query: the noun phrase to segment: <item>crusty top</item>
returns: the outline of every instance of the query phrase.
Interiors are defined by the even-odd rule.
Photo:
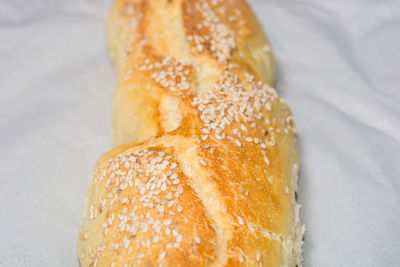
[[[118,86],[114,98],[113,140],[118,147],[102,156],[97,165],[86,195],[79,241],[79,255],[82,266],[263,266],[293,266],[301,264],[301,241],[303,230],[298,219],[298,208],[295,203],[298,163],[292,116],[285,103],[270,85],[274,79],[273,61],[267,41],[252,12],[244,0],[116,0],[107,20],[108,40],[117,71]]]

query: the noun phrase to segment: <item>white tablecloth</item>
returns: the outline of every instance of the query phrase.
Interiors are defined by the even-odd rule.
[[[269,36],[277,59],[278,75],[277,89],[289,103],[294,115],[298,131],[298,143],[302,160],[299,199],[302,204],[301,217],[307,227],[304,250],[304,266],[400,266],[400,10],[400,0],[340,0],[330,1],[308,0],[254,0],[250,1]],[[0,2],[0,266],[78,266],[76,247],[82,197],[95,162],[100,154],[110,148],[111,100],[115,79],[105,44],[103,19],[110,1],[12,0]]]

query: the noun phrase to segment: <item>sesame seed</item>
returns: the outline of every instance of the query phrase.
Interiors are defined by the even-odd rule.
[[[175,229],[173,229],[172,232],[173,236],[177,236],[178,235],[178,231]]]
[[[166,252],[162,252],[159,256],[160,261],[161,260],[164,259],[164,258],[166,254]]]
[[[242,264],[244,262],[244,258],[241,254],[239,257],[239,260]]]
[[[238,216],[237,218],[240,225],[244,225],[245,223],[245,222],[242,217]]]
[[[124,246],[126,248],[129,246],[130,240],[125,237],[123,240]]]
[[[140,190],[140,194],[143,195],[145,193],[146,189],[145,187],[141,187]]]
[[[201,238],[197,236],[194,237],[195,242],[199,244],[201,242]]]
[[[181,242],[183,240],[183,236],[180,234],[179,234],[176,239],[177,242]]]
[[[261,147],[264,149],[268,148],[267,147],[267,145],[265,143],[261,143]]]
[[[167,190],[166,189],[166,183],[162,183],[161,188],[159,188],[163,191]]]
[[[238,147],[241,147],[241,144],[239,140],[237,139],[235,139],[235,142]]]
[[[165,229],[165,234],[168,235],[172,234],[171,233],[171,230],[168,228]]]
[[[251,137],[247,137],[245,140],[248,142],[252,142],[253,140]]]

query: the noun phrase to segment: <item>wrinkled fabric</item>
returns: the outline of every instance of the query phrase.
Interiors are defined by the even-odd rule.
[[[400,255],[400,86],[400,0],[340,0],[334,1],[300,0],[253,0],[249,1],[269,36],[276,59],[278,72],[276,88],[289,104],[296,122],[301,165],[298,198],[302,205],[301,217],[306,226],[304,257],[304,266],[399,266]],[[0,266],[78,266],[76,247],[83,194],[97,159],[103,152],[111,148],[111,99],[116,81],[104,38],[104,18],[111,1],[14,0],[0,2],[0,260]]]

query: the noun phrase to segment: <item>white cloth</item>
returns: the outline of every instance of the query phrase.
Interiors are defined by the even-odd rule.
[[[307,0],[250,0],[269,37],[277,60],[278,74],[277,89],[290,105],[297,125],[299,150],[302,159],[299,198],[302,204],[301,217],[307,228],[304,249],[304,266],[398,266],[400,261],[400,69],[400,0],[341,0],[329,1]],[[0,266],[78,266],[76,249],[82,197],[97,158],[110,147],[111,100],[115,79],[105,44],[103,19],[110,1],[13,0],[0,2]]]

